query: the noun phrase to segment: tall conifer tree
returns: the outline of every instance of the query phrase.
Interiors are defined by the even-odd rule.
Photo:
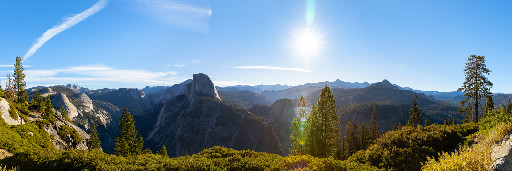
[[[24,106],[28,99],[27,92],[25,88],[26,86],[25,78],[25,74],[23,73],[24,69],[22,64],[21,61],[21,57],[16,57],[16,62],[14,66],[14,68],[15,66],[13,75],[14,77],[14,88],[16,92],[16,102]]]
[[[481,102],[484,98],[489,96],[492,94],[490,90],[493,86],[492,82],[489,81],[485,75],[489,75],[491,71],[486,67],[485,60],[485,56],[471,55],[468,59],[464,72],[466,77],[462,87],[457,90],[458,91],[464,92],[465,99],[460,101],[461,108],[459,112],[468,114],[469,115],[472,111],[472,116],[473,122],[478,123],[479,117],[479,112],[481,109]]]
[[[494,104],[493,100],[492,95],[490,95],[486,97],[486,100],[484,110],[484,115],[485,115],[489,112],[493,110],[494,110]]]
[[[87,147],[91,150],[92,149],[101,149],[101,141],[99,140],[96,128],[96,125],[93,123],[91,127],[90,139],[89,139],[87,143]]]
[[[413,98],[412,107],[411,109],[410,107],[410,119],[408,121],[407,126],[417,127],[415,126],[420,125],[421,125],[422,117],[422,113],[420,109],[419,108],[417,101],[417,94],[415,93]]]
[[[376,140],[380,135],[380,133],[378,129],[377,114],[376,103],[376,99],[374,98],[373,110],[370,123],[371,124],[370,127],[369,126],[372,141]]]
[[[340,118],[337,114],[337,108],[336,110],[335,100],[329,87],[326,85],[321,91],[317,104],[317,113],[319,120],[320,125],[315,125],[315,132],[312,134],[319,134],[320,140],[317,144],[319,152],[320,152],[318,157],[325,157],[334,156],[337,150],[339,141],[341,137],[340,130]]]
[[[137,154],[141,154],[143,145],[143,138],[137,135],[138,133],[136,130],[133,119],[133,117],[130,113],[127,107],[123,110],[123,115],[119,122],[120,130],[120,136],[115,139],[115,144],[114,151],[115,149],[115,154],[121,156],[132,156]]]

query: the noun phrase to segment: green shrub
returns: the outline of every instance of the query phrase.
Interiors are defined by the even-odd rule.
[[[77,143],[83,140],[76,130],[66,125],[60,125],[59,128],[58,134],[61,139],[67,142],[72,142]]]
[[[396,131],[391,131],[383,135],[372,145],[366,150],[357,152],[348,159],[350,161],[369,164],[381,168],[392,170],[421,170],[421,163],[426,161],[428,156],[438,156],[438,153],[454,149],[464,140],[464,137],[474,133],[478,130],[478,126],[475,124],[464,124],[451,126],[443,125],[433,125],[425,127],[404,127],[404,129]]]
[[[295,169],[310,170],[380,170],[374,167],[354,162],[335,160],[331,158],[317,158],[310,156],[294,156],[284,157],[273,154],[243,150],[240,151],[221,147],[214,147],[193,155],[174,158],[170,158],[156,154],[145,154],[126,157],[111,155],[104,153],[100,150],[73,150],[64,151],[41,149],[22,152],[0,162],[7,166],[16,166],[21,170],[122,170],[291,170]]]
[[[18,112],[14,104],[13,103],[9,103],[9,109],[8,111],[10,115],[10,117],[16,120],[18,119]]]
[[[10,152],[13,153],[21,152],[33,149],[41,149],[45,148],[52,149],[54,148],[53,144],[51,141],[51,137],[45,130],[40,128],[37,124],[30,123],[20,125],[10,126],[6,124],[4,125],[0,125],[0,148],[5,149]]]

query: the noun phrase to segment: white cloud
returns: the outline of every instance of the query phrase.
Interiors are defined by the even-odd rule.
[[[245,69],[256,69],[273,70],[289,71],[306,72],[311,72],[311,70],[299,68],[285,68],[281,67],[267,66],[236,66],[232,68]]]
[[[190,62],[190,63],[197,64],[199,64],[200,61],[198,60],[193,60],[191,61]]]
[[[178,65],[174,65],[174,66],[179,68],[187,66],[184,64],[176,64]]]
[[[163,22],[169,23],[182,26],[200,30],[206,32],[207,32],[208,28],[208,24],[209,18],[212,14],[212,10],[207,7],[202,7],[208,1],[203,1],[203,3],[192,5],[192,1],[185,1],[179,2],[176,0],[137,0],[133,2],[135,2],[136,8],[145,14],[147,14]]]
[[[144,70],[138,70],[118,69],[106,66],[98,65],[90,65],[86,66],[81,66],[43,70],[25,70],[26,77],[26,81],[30,86],[47,85],[55,85],[73,83],[77,83],[83,85],[95,85],[117,83],[142,84],[145,85],[171,85],[175,83],[177,72],[172,71],[164,72],[156,72]]]
[[[23,60],[25,60],[32,56],[37,50],[49,40],[58,34],[68,29],[84,20],[90,16],[96,13],[105,7],[107,3],[107,0],[99,0],[98,2],[88,9],[83,12],[79,14],[74,15],[70,17],[66,17],[63,22],[54,26],[50,29],[44,32],[42,36],[39,38],[37,40],[27,52],[23,58]]]

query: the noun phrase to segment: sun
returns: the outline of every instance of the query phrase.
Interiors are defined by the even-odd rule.
[[[321,35],[316,31],[312,29],[303,29],[300,31],[296,32],[293,36],[293,47],[297,55],[306,59],[317,56],[323,48],[322,45],[322,38],[323,36]]]

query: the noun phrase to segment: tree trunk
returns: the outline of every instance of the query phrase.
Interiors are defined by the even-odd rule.
[[[475,110],[474,114],[475,114],[474,118],[474,122],[478,123],[478,119],[479,111],[478,109],[479,103],[478,91],[476,92],[475,93],[475,107],[474,111]]]

